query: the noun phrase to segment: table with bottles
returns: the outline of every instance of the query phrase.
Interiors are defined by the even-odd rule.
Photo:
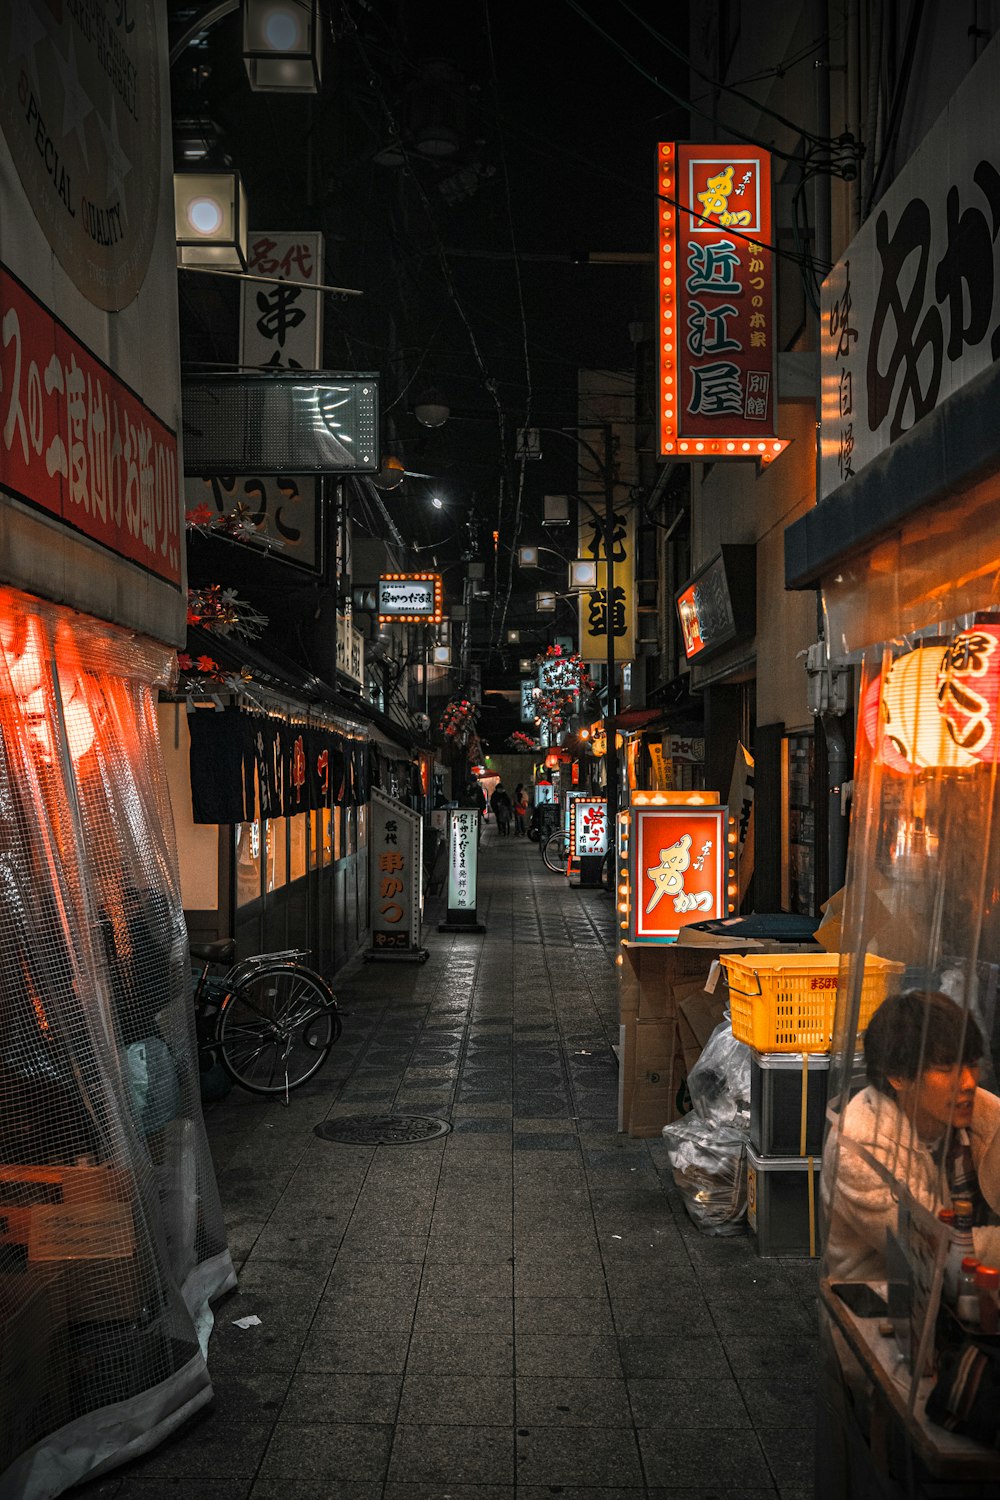
[[[931,1374],[918,1381],[911,1408],[911,1374],[884,1313],[867,1317],[851,1309],[844,1300],[844,1285],[824,1278],[820,1283],[821,1304],[882,1397],[888,1414],[899,1424],[913,1449],[931,1475],[955,1482],[972,1481],[969,1496],[1000,1493],[1000,1453],[962,1435],[950,1431],[929,1420],[924,1409],[935,1382]],[[884,1303],[887,1292],[885,1283],[857,1282],[848,1285],[866,1289]],[[980,1486],[992,1481],[988,1492]]]

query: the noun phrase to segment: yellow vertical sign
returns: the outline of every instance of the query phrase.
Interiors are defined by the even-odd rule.
[[[596,585],[581,594],[579,605],[580,627],[580,654],[585,661],[599,663],[607,661],[608,617],[614,636],[615,662],[631,661],[635,655],[635,531],[633,506],[623,505],[616,508],[611,529],[611,545],[614,574],[612,597],[609,605],[603,514],[601,523],[581,505],[580,514],[578,556],[597,563]]]

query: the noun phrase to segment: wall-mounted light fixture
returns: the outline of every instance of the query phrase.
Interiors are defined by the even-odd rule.
[[[539,548],[535,546],[521,546],[518,550],[518,564],[522,567],[537,567],[539,563]]]
[[[258,92],[317,93],[321,79],[322,61],[322,33],[319,14],[319,0],[243,0],[243,55],[251,89]]]
[[[576,558],[569,561],[569,589],[596,589],[598,583],[597,570],[597,564],[594,560],[585,558]]]
[[[536,611],[541,612],[554,612],[556,607],[556,593],[548,591],[536,592]]]
[[[520,631],[516,629],[507,630],[507,642],[510,644],[520,644]]]
[[[174,173],[175,229],[179,265],[227,270],[245,270],[247,263],[247,208],[245,192],[240,174],[234,170],[218,172],[191,171]]]
[[[562,495],[544,495],[543,500],[544,511],[543,516],[543,524],[547,526],[570,525],[569,504],[569,495]]]

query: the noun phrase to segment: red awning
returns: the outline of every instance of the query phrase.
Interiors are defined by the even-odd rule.
[[[626,710],[614,716],[610,721],[610,727],[621,733],[635,732],[650,727],[656,722],[664,718],[663,710],[659,708],[636,708]]]

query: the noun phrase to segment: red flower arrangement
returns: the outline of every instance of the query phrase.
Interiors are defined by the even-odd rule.
[[[453,699],[446,705],[438,726],[439,731],[447,738],[463,743],[473,731],[477,722],[478,712],[477,706],[467,699]]]
[[[223,590],[220,584],[205,588],[188,590],[187,623],[223,635],[235,635],[250,639],[260,635],[261,631],[267,624],[267,617],[258,613],[232,589]]]
[[[538,741],[522,731],[514,731],[506,742],[506,748],[516,752],[536,752],[540,747]]]
[[[537,720],[547,726],[551,735],[564,728],[570,715],[576,711],[580,696],[592,694],[597,688],[580,654],[564,652],[560,645],[551,646],[534,658],[534,664],[538,670],[540,689],[535,701]]]

